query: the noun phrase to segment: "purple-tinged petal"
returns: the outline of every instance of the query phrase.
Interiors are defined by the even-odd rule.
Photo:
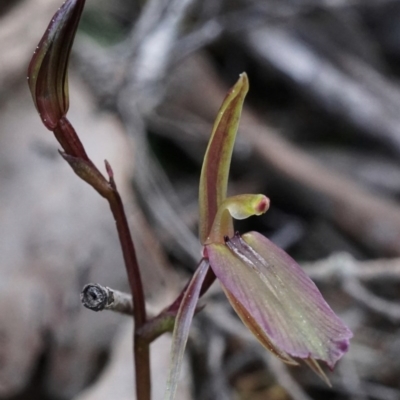
[[[175,396],[177,386],[185,348],[187,341],[191,324],[196,308],[200,293],[201,288],[209,268],[209,260],[203,259],[193,276],[184,294],[176,317],[172,339],[171,352],[171,359],[169,369],[166,391],[164,396],[164,400],[173,400]]]
[[[226,245],[216,244],[206,245],[211,267],[226,291],[230,294],[229,299],[243,321],[250,320],[275,348],[293,358],[324,360],[331,369],[348,349],[352,333],[336,315],[325,301],[316,286],[296,262],[292,258],[266,238],[254,231],[241,237],[237,235],[227,241]]]
[[[290,365],[297,365],[299,364],[284,351],[275,346],[275,344],[271,342],[270,338],[265,333],[262,328],[252,316],[237,299],[226,287],[221,284],[222,287],[229,301],[246,326],[254,335],[265,348],[267,349],[282,361]]]
[[[67,69],[70,52],[80,18],[86,0],[67,0],[54,15],[32,58],[28,70],[28,84],[36,107],[41,117],[43,123],[48,129],[53,130],[57,125],[59,121],[68,111],[69,103]]]
[[[201,173],[199,189],[199,233],[200,241],[203,245],[210,232],[215,216],[220,205],[226,197],[228,179],[232,153],[240,118],[244,99],[248,91],[249,85],[246,73],[242,73],[237,82],[231,89],[224,100],[222,105],[218,113],[208,145],[204,159]],[[230,234],[233,234],[233,224],[231,219],[228,214],[230,222]]]

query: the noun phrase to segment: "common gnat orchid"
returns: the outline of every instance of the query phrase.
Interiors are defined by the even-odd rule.
[[[244,72],[225,98],[217,116],[205,155],[200,179],[199,198],[200,217],[199,224],[200,241],[203,245],[203,259],[186,290],[175,322],[170,372],[165,399],[173,399],[189,328],[208,268],[214,273],[234,310],[262,345],[287,364],[298,365],[298,360],[303,360],[323,379],[330,384],[318,361],[323,361],[332,369],[337,361],[347,352],[352,332],[336,315],[325,301],[316,286],[297,263],[285,252],[259,233],[251,232],[242,235],[234,233],[233,219],[244,219],[254,215],[261,215],[267,211],[270,203],[268,198],[261,194],[226,197],[229,171],[233,147],[245,96],[248,90],[248,78]]]
[[[122,201],[115,184],[111,167],[106,162],[107,180],[100,172],[87,155],[78,135],[66,117],[69,105],[67,70],[70,52],[84,5],[86,0],[66,0],[54,16],[36,50],[29,66],[28,81],[33,100],[44,125],[54,133],[63,150],[62,155],[77,175],[91,185],[99,194],[107,199],[115,220],[134,303],[134,347],[135,373],[137,399],[150,400],[150,375],[149,346],[151,341],[174,326],[171,354],[171,363],[165,399],[170,400],[174,398],[186,343],[192,319],[197,307],[198,299],[209,287],[214,280],[218,279],[230,303],[241,319],[263,346],[286,363],[295,365],[302,359],[324,379],[329,382],[318,363],[323,360],[331,369],[348,349],[351,332],[334,313],[325,301],[317,288],[293,259],[261,234],[254,232],[242,234],[234,233],[233,219],[242,219],[265,213],[269,207],[269,199],[261,194],[244,194],[226,198],[230,163],[244,99],[248,90],[248,80],[246,74],[242,74],[238,81],[228,93],[218,113],[205,155],[200,178],[199,197],[199,231],[200,241],[203,246],[203,256],[196,271],[181,295],[156,318],[147,318],[141,276]]]

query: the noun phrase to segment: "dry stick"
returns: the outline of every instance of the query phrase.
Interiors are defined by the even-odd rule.
[[[400,267],[398,259],[391,260],[391,264],[388,260],[379,260],[359,262],[347,253],[338,253],[328,258],[305,266],[306,271],[314,279],[323,281],[329,283],[334,276],[340,281],[343,291],[367,308],[386,317],[395,323],[400,321],[400,304],[381,298],[373,293],[361,284],[360,280],[371,280],[376,281],[376,279],[396,280],[400,280]]]
[[[91,283],[86,285],[85,285],[81,293],[81,303],[87,308],[94,311],[111,310],[123,314],[133,316],[133,302],[131,294],[121,292],[98,284]]]
[[[337,67],[325,57],[316,51],[297,35],[282,27],[263,27],[259,29],[253,29],[241,34],[240,39],[248,50],[262,66],[272,66],[288,79],[300,90],[313,97],[321,106],[334,114],[348,120],[368,135],[387,144],[394,152],[400,153],[400,132],[399,125],[400,121],[397,111],[399,104],[399,89],[394,81],[390,81],[367,64],[339,53],[341,64]]]
[[[130,293],[123,292],[95,283],[89,283],[84,286],[81,293],[81,301],[84,306],[89,309],[96,312],[106,310],[113,311],[125,315],[133,316],[134,306],[132,296]],[[158,312],[158,307],[153,306],[150,304],[146,304],[146,311],[148,323],[150,323],[151,319],[155,318]]]
[[[136,172],[135,177],[135,184],[146,205],[147,210],[151,211],[155,220],[163,226],[166,232],[170,232],[184,245],[180,247],[181,252],[187,256],[186,261],[197,262],[200,249],[199,243],[188,228],[182,221],[178,212],[182,207],[162,169],[152,155],[148,148],[145,137],[146,127],[146,120],[163,97],[165,87],[164,83],[173,55],[172,50],[179,35],[183,25],[195,0],[149,0],[146,4],[138,20],[133,29],[127,50],[128,58],[119,87],[117,98],[117,110],[127,128],[127,132],[134,137],[136,150],[135,155]]]
[[[132,316],[134,315],[134,306],[131,294],[118,291],[108,287],[105,287],[99,284],[92,283],[85,285],[81,293],[81,301],[84,306],[89,309],[96,312],[104,310],[108,310]],[[147,313],[147,318],[146,322],[137,333],[146,343],[151,343],[161,335],[167,332],[172,332],[180,303],[187,288],[187,284],[176,299],[167,307],[161,312],[150,305],[146,307]],[[206,292],[215,279],[215,275],[207,275],[204,283],[201,289],[200,297]],[[201,305],[195,309],[196,314],[205,307]]]
[[[349,276],[347,279],[343,279],[342,286],[344,291],[349,295],[358,301],[366,307],[387,318],[394,323],[398,323],[400,320],[400,304],[396,303],[380,298],[360,284],[360,282],[354,277]]]
[[[379,259],[363,261],[359,261],[354,258],[348,253],[335,253],[327,258],[310,263],[302,263],[302,267],[312,279],[327,283],[331,282],[332,278],[340,278],[344,275],[348,276],[352,276],[363,282],[382,280],[400,281],[400,258],[388,259]]]

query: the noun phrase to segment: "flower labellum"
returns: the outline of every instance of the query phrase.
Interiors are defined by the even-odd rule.
[[[223,201],[216,215],[210,235],[205,245],[206,249],[205,253],[210,261],[210,265],[221,284],[231,304],[244,323],[256,336],[263,345],[288,364],[296,364],[295,358],[314,360],[312,365],[317,366],[316,360],[325,361],[329,367],[333,368],[335,364],[348,349],[352,333],[335,314],[325,301],[316,286],[295,261],[285,252],[259,233],[251,232],[241,236],[237,233],[231,238],[224,236],[224,244],[220,241],[225,229],[224,222],[227,212],[236,219],[242,219],[267,212],[269,201],[264,195],[241,195],[228,198]]]
[[[348,349],[352,333],[335,314],[323,298],[316,286],[295,261],[281,249],[256,231],[241,235],[237,234],[231,238],[226,238],[226,244],[207,244],[207,252],[211,266],[233,307],[246,326],[254,333],[260,342],[282,360],[290,364],[296,363],[292,358],[324,360],[331,369]]]

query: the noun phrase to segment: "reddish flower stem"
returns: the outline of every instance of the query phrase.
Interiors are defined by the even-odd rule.
[[[104,184],[106,188],[109,184],[109,190],[99,193],[108,200],[115,221],[131,291],[134,303],[134,333],[133,337],[137,400],[150,400],[151,389],[150,370],[149,343],[137,333],[147,321],[145,306],[145,300],[141,276],[134,246],[132,239],[123,204],[115,183],[110,165],[106,161],[106,168],[109,175],[109,182],[104,177]],[[98,172],[100,179],[103,177],[98,170],[86,154],[84,147],[73,127],[64,116],[54,130],[55,137],[59,142],[66,154],[73,157],[87,161],[92,169]],[[91,185],[98,190],[94,184],[87,181]]]
[[[187,288],[191,280],[191,277],[176,299],[167,307],[162,311],[160,315],[153,319],[159,318],[163,314],[165,314],[166,318],[170,317],[171,315],[175,316],[179,308]],[[209,268],[206,275],[203,283],[201,288],[199,297],[202,297],[208,290],[215,281],[216,277],[214,273],[211,268]],[[200,265],[203,259],[201,259],[199,265]]]
[[[94,166],[88,157],[82,144],[75,130],[67,118],[63,117],[59,121],[57,126],[54,128],[53,133],[63,149],[68,155],[82,159],[89,162]]]
[[[136,391],[138,400],[150,400],[151,387],[150,376],[150,368],[149,343],[142,338],[138,333],[139,329],[146,323],[146,315],[144,295],[140,272],[132,239],[124,210],[122,201],[118,192],[114,190],[114,197],[109,199],[110,207],[115,220],[120,241],[134,304],[134,355],[136,382]]]

